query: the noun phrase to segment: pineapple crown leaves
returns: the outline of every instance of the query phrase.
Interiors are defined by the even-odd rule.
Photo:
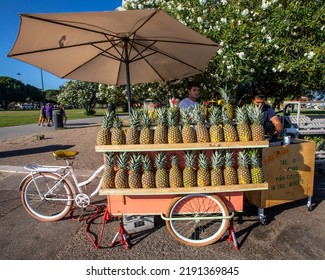
[[[222,115],[222,113],[220,109],[216,107],[214,108],[212,108],[212,109],[209,116],[209,121],[211,125],[217,125],[221,123],[222,121],[221,113]]]
[[[199,168],[205,169],[209,169],[209,161],[207,156],[205,152],[200,152],[198,158],[198,164]]]
[[[103,116],[103,120],[102,127],[104,128],[108,128],[112,127],[113,120],[115,116],[115,113],[113,112],[109,112],[108,109],[105,113],[104,118]]]
[[[233,121],[228,117],[227,112],[223,106],[222,111],[222,119],[224,124],[229,124]]]
[[[117,163],[118,169],[127,169],[128,157],[128,152],[122,152],[124,153],[119,153],[117,156]]]
[[[184,108],[180,109],[180,112],[183,125],[190,125],[192,121],[191,114],[191,109],[189,106],[188,108]]]
[[[253,149],[249,151],[250,163],[252,167],[259,167],[261,166],[261,162],[260,155],[258,149]]]
[[[264,115],[261,107],[254,104],[250,104],[248,108],[248,115],[249,119],[252,123],[259,124],[263,124],[264,119]]]
[[[142,126],[145,128],[151,127],[149,126],[152,124],[152,120],[149,114],[149,111],[147,110],[146,109],[143,113],[142,118]]]
[[[140,169],[142,157],[140,154],[132,154],[130,158],[129,165],[129,170],[133,172],[138,173]]]
[[[241,166],[248,167],[250,162],[250,158],[248,153],[246,152],[248,151],[242,150],[244,151],[239,151],[238,154],[238,165]]]
[[[248,123],[249,119],[248,117],[248,113],[246,108],[245,106],[241,107],[237,106],[235,110],[236,114],[236,119],[237,123]]]
[[[235,99],[233,95],[230,90],[226,87],[222,88],[223,87],[219,87],[218,92],[220,93],[221,97],[221,98],[225,104],[233,103]]]
[[[166,107],[162,107],[162,108],[157,109],[157,112],[156,121],[158,125],[166,125],[167,112],[167,108]]]
[[[106,167],[111,168],[115,167],[114,166],[114,154],[112,153],[107,152],[106,154],[105,152],[105,163]]]
[[[157,153],[157,154],[155,158],[155,165],[157,169],[163,169],[167,166],[166,165],[167,156],[165,152],[161,152]]]
[[[193,113],[194,119],[197,124],[201,124],[205,122],[204,117],[202,113],[201,108],[199,104],[197,104],[191,108],[193,108]]]
[[[171,166],[175,166],[178,165],[179,160],[177,155],[175,154],[173,155],[172,155],[170,159],[171,163]]]
[[[229,150],[228,149],[225,153],[224,162],[224,166],[227,167],[233,167],[234,161],[234,156],[233,151]]]
[[[221,151],[215,150],[215,151],[212,155],[211,160],[211,164],[213,168],[220,168],[222,167],[224,163],[224,159],[223,154]]]
[[[167,115],[168,125],[171,126],[177,126],[179,122],[180,114],[179,108],[170,108],[169,110],[168,108]]]
[[[149,155],[147,153],[146,155],[142,155],[142,167],[144,171],[148,171],[152,170],[152,163]]]
[[[113,128],[117,128],[118,129],[122,127],[123,123],[121,119],[117,116],[113,119]]]
[[[141,112],[138,110],[133,110],[135,109],[131,110],[130,117],[130,126],[133,128],[137,128],[140,124]]]
[[[191,168],[195,168],[195,164],[196,156],[194,151],[187,151],[184,153],[185,165]]]

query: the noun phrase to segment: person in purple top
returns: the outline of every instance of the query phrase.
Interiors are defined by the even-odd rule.
[[[47,126],[49,126],[53,125],[53,105],[51,103],[47,103],[46,108],[45,106],[47,121]]]

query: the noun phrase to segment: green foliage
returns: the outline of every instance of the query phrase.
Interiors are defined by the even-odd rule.
[[[262,90],[267,96],[272,97],[278,102],[288,98],[298,97],[317,91],[324,97],[325,76],[324,71],[324,23],[323,18],[325,13],[323,1],[319,0],[310,1],[300,0],[291,1],[281,0],[175,0],[168,1],[137,0],[127,0],[124,5],[125,9],[161,8],[176,19],[193,29],[223,46],[211,61],[205,74],[196,76],[195,79],[199,80],[204,86],[201,91],[201,99],[205,100],[215,97],[218,87],[228,86],[235,89],[237,100],[250,94],[257,89]],[[172,89],[168,94],[183,98],[186,92],[183,82],[172,84]],[[159,92],[160,85],[155,84],[133,87],[133,93],[137,91],[142,92],[149,89],[153,93]],[[184,86],[181,93],[178,85]]]
[[[76,107],[81,107],[85,109],[87,115],[93,115],[96,113],[94,109],[96,105],[97,101],[97,95],[99,91],[99,84],[95,83],[80,81],[74,81],[72,80],[67,82],[62,86],[61,91],[58,97],[58,102],[60,103],[72,105]]]

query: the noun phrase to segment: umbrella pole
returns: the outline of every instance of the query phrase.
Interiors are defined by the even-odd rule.
[[[123,40],[125,45],[125,57],[126,73],[127,85],[126,83],[127,88],[128,104],[128,111],[130,117],[131,111],[131,98],[130,81],[130,77],[129,64],[128,47],[129,38],[127,37],[126,36]]]

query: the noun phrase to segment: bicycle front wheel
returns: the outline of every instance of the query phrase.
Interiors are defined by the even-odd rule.
[[[214,243],[222,237],[228,228],[229,222],[229,213],[226,205],[220,197],[216,196],[201,194],[191,194],[177,199],[173,202],[171,204],[167,211],[166,217],[170,218],[166,221],[167,228],[174,238],[184,244],[194,246],[205,246]]]
[[[24,207],[28,214],[39,221],[51,222],[59,220],[66,216],[73,205],[73,194],[69,186],[65,180],[60,181],[60,177],[58,175],[50,173],[39,173],[29,177],[24,183],[21,190],[21,200]]]

